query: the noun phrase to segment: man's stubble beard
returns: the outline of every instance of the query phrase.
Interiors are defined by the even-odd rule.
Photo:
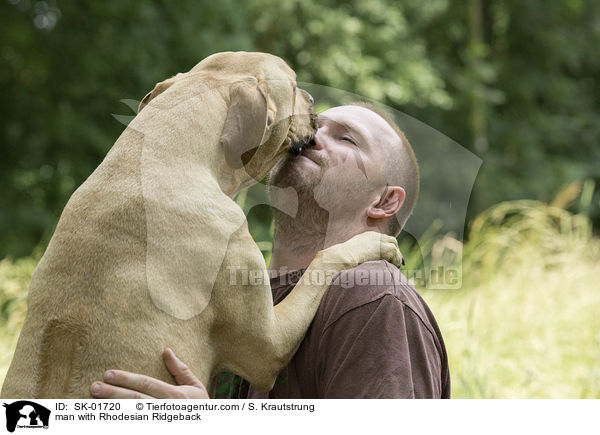
[[[328,225],[329,212],[321,207],[315,199],[314,192],[317,187],[322,191],[327,186],[320,186],[323,174],[327,168],[327,162],[319,161],[319,171],[307,168],[304,171],[296,160],[301,157],[291,154],[284,157],[270,172],[267,182],[267,190],[270,203],[272,207],[275,231],[274,239],[283,241],[294,251],[302,252],[311,249],[322,249]],[[298,197],[298,207],[296,216],[290,216],[276,208],[278,202],[289,200],[276,194],[272,187],[272,185],[283,189],[290,187],[294,189]]]

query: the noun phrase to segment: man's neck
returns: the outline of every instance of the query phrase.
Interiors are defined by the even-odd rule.
[[[273,241],[273,247],[272,254],[269,266],[269,271],[286,270],[290,271],[308,267],[318,252],[330,246],[347,241],[353,236],[368,229],[362,228],[356,228],[352,225],[348,223],[340,222],[336,225],[330,221],[326,231],[321,231],[300,225],[296,225],[296,221],[289,221],[282,225],[276,225]]]
[[[308,266],[318,252],[323,249],[323,238],[315,234],[308,235],[292,231],[284,231],[276,229],[273,241],[273,247],[272,254],[269,266],[269,270],[276,271],[281,269],[294,270],[305,268]]]

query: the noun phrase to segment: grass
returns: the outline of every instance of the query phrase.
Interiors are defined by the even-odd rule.
[[[26,299],[29,280],[37,263],[37,258],[31,257],[27,257],[14,261],[8,259],[0,260],[0,384],[4,383],[3,382],[15,349],[19,332],[24,322],[26,311]]]
[[[435,314],[445,339],[450,361],[453,398],[600,398],[600,276],[600,240],[592,236],[590,221],[582,215],[573,215],[560,208],[533,201],[518,201],[498,204],[477,217],[471,225],[468,241],[463,248],[463,287],[459,290],[421,290],[422,294]],[[14,261],[6,259],[0,262],[0,384],[4,380],[16,343],[17,336],[25,315],[27,284],[37,260],[32,257]],[[447,236],[434,242],[422,244],[422,248],[435,254],[460,243]],[[415,253],[408,256],[408,264],[419,262]]]
[[[480,215],[473,223],[468,241],[464,247],[463,286],[462,290],[422,291],[423,295],[435,314],[445,339],[450,361],[453,397],[458,398],[600,398],[600,287],[598,283],[600,267],[600,240],[593,238],[589,221],[583,215],[572,215],[562,209],[531,201],[519,201],[499,204]]]

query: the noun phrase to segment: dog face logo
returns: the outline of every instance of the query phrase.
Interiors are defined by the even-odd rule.
[[[6,409],[6,427],[9,432],[14,432],[16,428],[48,428],[50,415],[51,411],[43,406],[31,401],[22,400],[7,404],[2,404]]]

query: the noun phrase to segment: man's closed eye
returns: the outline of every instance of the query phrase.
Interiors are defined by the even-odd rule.
[[[351,138],[346,136],[341,139],[344,141],[346,141],[350,143],[355,146],[357,146],[357,143]]]

